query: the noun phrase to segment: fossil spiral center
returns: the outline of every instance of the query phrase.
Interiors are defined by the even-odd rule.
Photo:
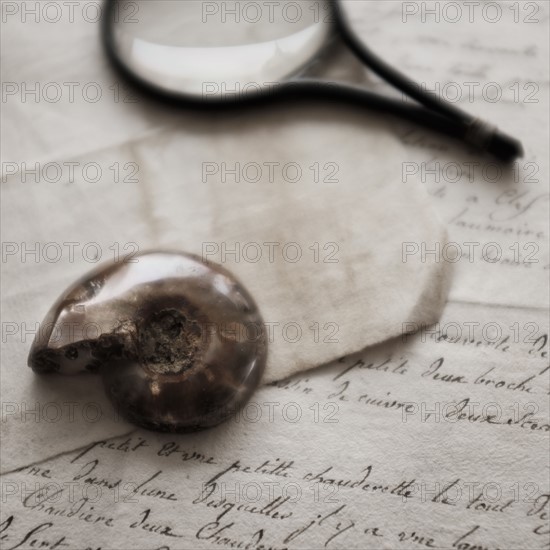
[[[141,365],[149,371],[155,374],[175,374],[180,373],[192,367],[200,358],[203,347],[203,331],[199,323],[175,309],[164,309],[154,313],[138,326],[137,333],[137,357]]]

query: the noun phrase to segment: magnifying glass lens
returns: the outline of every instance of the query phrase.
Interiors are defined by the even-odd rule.
[[[179,95],[191,96],[195,99],[207,99],[262,91],[296,74],[314,57],[325,44],[331,32],[329,2],[314,0],[281,0],[277,2],[259,1],[250,2],[218,0],[119,0],[110,15],[110,21],[113,53],[128,71],[143,82],[163,91]]]

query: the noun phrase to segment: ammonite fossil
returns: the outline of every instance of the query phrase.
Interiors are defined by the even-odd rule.
[[[35,372],[69,374],[89,371],[102,375],[108,395],[121,414],[133,423],[151,429],[166,431],[193,431],[216,425],[233,415],[249,398],[259,383],[266,363],[267,342],[264,324],[255,302],[243,286],[223,267],[202,261],[199,257],[182,253],[150,252],[136,256],[130,260],[95,270],[67,289],[49,311],[32,345],[28,362]]]

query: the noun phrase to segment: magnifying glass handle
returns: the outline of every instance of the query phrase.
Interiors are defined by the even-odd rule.
[[[400,105],[398,101],[389,99],[387,103],[381,102],[380,107],[385,106],[385,110],[427,127],[461,139],[477,148],[490,153],[506,163],[524,155],[523,146],[519,140],[500,131],[494,126],[465,112],[442,98],[428,93],[402,73],[391,66],[368,48],[356,35],[347,22],[339,1],[333,0],[333,8],[335,16],[335,24],[343,41],[362,62],[390,84],[421,104],[425,108]],[[370,92],[363,91],[371,97],[365,99],[369,104],[376,100]],[[437,120],[437,114],[444,119]]]
[[[329,82],[325,81],[300,77],[280,87],[276,97],[280,100],[294,100],[315,98],[325,100],[331,100],[349,104],[353,104],[374,111],[393,115],[429,129],[463,141],[482,151],[486,151],[504,162],[510,162],[524,155],[521,142],[514,138],[501,132],[495,127],[479,119],[470,116],[465,120],[459,120],[445,116],[421,105],[406,103],[400,100],[381,95],[356,85]]]

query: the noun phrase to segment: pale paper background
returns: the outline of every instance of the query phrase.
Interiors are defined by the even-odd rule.
[[[488,183],[482,172],[494,162],[408,125],[390,123],[408,149],[385,161],[397,169],[400,182],[403,161],[430,168],[455,163],[464,171],[458,181],[426,175],[425,182],[442,217],[448,222],[452,242],[479,243],[476,256],[456,262],[450,302],[434,334],[425,333],[389,344],[262,389],[242,415],[215,430],[189,437],[161,436],[134,429],[128,436],[80,449],[84,440],[62,455],[2,476],[4,547],[30,547],[31,540],[52,544],[61,539],[68,547],[139,548],[214,548],[263,544],[276,548],[434,548],[548,549],[549,488],[548,433],[548,258],[547,254],[548,178],[548,11],[545,3],[535,3],[537,23],[523,23],[530,12],[520,11],[521,23],[514,23],[513,3],[504,3],[501,21],[486,25],[480,16],[474,22],[427,24],[412,17],[403,25],[401,3],[353,2],[353,8],[372,46],[426,84],[454,82],[498,82],[504,91],[504,100],[492,104],[481,95],[462,104],[524,140],[526,155],[512,174]],[[70,402],[75,426],[87,419],[89,442],[98,440],[108,414],[97,387],[80,388],[77,380],[56,401],[64,404],[62,423],[67,420]],[[82,156],[95,128],[75,139],[51,143],[40,132],[42,118],[35,116],[37,127],[32,155],[46,147],[59,147],[61,159]],[[122,107],[135,134],[149,132],[147,119],[135,104]],[[492,241],[500,246],[508,261],[488,262],[479,251]],[[122,126],[106,135],[97,134],[108,149],[124,140]],[[44,292],[38,287],[23,300],[30,313]],[[336,133],[348,114],[331,115],[327,129]],[[42,505],[34,492],[49,483],[51,500]],[[52,434],[60,424],[41,420],[33,428]],[[104,417],[92,423],[88,402],[100,405]],[[522,101],[515,103],[510,85],[519,82]],[[525,103],[530,87],[537,84],[536,103]],[[20,110],[23,118],[39,113],[40,105]],[[470,182],[466,163],[479,163]],[[385,91],[385,86],[369,75],[369,84]],[[18,425],[33,423],[17,411]],[[513,259],[516,242],[521,252],[520,262]],[[111,426],[122,433],[127,427],[113,421]],[[32,126],[17,124],[16,136]],[[133,142],[127,151],[129,160],[135,154]],[[177,223],[161,229],[177,232]],[[377,137],[390,133],[381,126]],[[457,420],[457,402],[464,416]],[[165,145],[177,148],[177,138]],[[123,234],[120,242],[135,240]],[[26,456],[18,447],[18,459]]]
[[[47,431],[10,413],[0,427],[10,446],[3,450],[2,472],[26,464],[28,452],[36,461],[98,438],[112,437],[127,428],[112,421],[113,414],[96,379],[88,375],[75,379],[39,379],[25,366],[33,330],[63,289],[96,265],[91,243],[98,243],[101,260],[113,259],[115,245],[120,255],[157,248],[182,250],[225,265],[241,280],[257,302],[269,331],[269,350],[264,382],[279,380],[401,334],[404,322],[417,326],[438,320],[447,296],[450,264],[434,260],[403,262],[403,242],[424,243],[431,249],[446,243],[446,231],[438,219],[419,178],[404,186],[399,163],[384,161],[406,156],[400,142],[377,117],[347,109],[328,111],[326,106],[277,108],[203,116],[171,109],[169,119],[162,118],[167,110],[159,103],[144,100],[132,104],[116,103],[120,110],[112,112],[112,73],[99,46],[96,26],[81,20],[82,36],[71,35],[77,19],[65,34],[58,23],[56,37],[50,36],[51,24],[44,23],[34,30],[33,40],[71,43],[90,63],[73,65],[65,53],[65,63],[56,57],[28,73],[27,49],[13,49],[21,30],[29,31],[27,23],[7,24],[5,35],[10,64],[19,58],[20,63],[5,69],[22,87],[30,81],[43,93],[52,93],[50,82],[100,82],[104,97],[96,103],[81,100],[40,101],[32,123],[24,118],[34,109],[28,95],[9,96],[4,115],[10,132],[22,138],[6,142],[3,186],[4,312],[6,340],[3,345],[2,400],[10,410],[33,407],[37,403],[63,402],[69,395],[98,402],[109,419],[92,427],[83,419],[59,419]],[[254,169],[239,177],[206,174],[206,167],[233,166],[262,166],[262,178],[256,182]],[[95,135],[95,141],[80,145],[76,117]],[[108,146],[104,143],[113,128],[126,127],[127,134]],[[132,114],[146,114],[141,131],[125,123]],[[75,157],[62,143],[70,133],[80,149]],[[68,171],[59,180],[54,168],[75,162],[73,179]],[[58,249],[68,251],[68,242],[75,243],[74,260],[65,252],[54,262]],[[43,160],[38,183],[28,169]],[[350,78],[361,78],[352,62],[345,71]],[[292,164],[303,173],[296,182],[292,166],[284,173],[280,167]],[[38,259],[20,251],[40,246]],[[102,172],[98,182],[90,182],[96,165]],[[273,258],[264,242],[276,244]],[[120,167],[119,181],[115,182],[114,164]],[[294,262],[296,247],[297,243],[301,257]],[[309,168],[319,164],[318,176]]]

